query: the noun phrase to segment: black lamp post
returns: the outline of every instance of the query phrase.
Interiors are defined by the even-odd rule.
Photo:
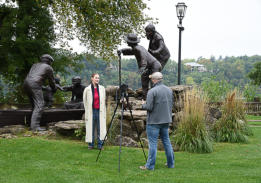
[[[186,11],[187,6],[182,2],[183,3],[178,3],[176,6],[177,18],[178,16],[179,22],[178,26],[179,32],[179,44],[178,61],[178,85],[182,84],[181,83],[181,33],[184,29],[184,27],[182,25],[182,19],[184,18]]]

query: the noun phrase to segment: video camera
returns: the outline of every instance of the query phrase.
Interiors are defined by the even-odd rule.
[[[127,93],[128,87],[128,85],[124,84],[123,83],[120,87],[120,93],[121,95]]]

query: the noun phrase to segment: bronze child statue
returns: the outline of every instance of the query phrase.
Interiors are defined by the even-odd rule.
[[[69,91],[73,92],[72,93],[71,101],[64,104],[65,108],[68,109],[84,109],[83,102],[83,93],[86,86],[82,85],[81,82],[81,78],[82,77],[76,76],[72,78],[72,84],[71,86],[67,86],[63,87],[63,91],[67,92]]]
[[[56,92],[55,90],[54,92],[50,86],[42,86],[43,93],[45,105],[45,107],[50,108],[52,107],[53,101],[53,97]],[[60,85],[60,80],[59,78],[55,78],[55,84],[57,88],[58,89],[62,91],[63,90],[61,86]]]

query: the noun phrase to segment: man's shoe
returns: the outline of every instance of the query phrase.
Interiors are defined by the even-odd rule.
[[[139,168],[142,170],[148,170],[146,166],[140,166]]]
[[[98,150],[104,150],[104,148],[102,147],[97,147]]]
[[[45,128],[37,127],[31,130],[35,132],[46,131],[46,129]]]
[[[165,163],[165,165],[168,169],[169,168],[167,163]],[[173,166],[173,168],[174,168],[174,167]]]
[[[94,149],[94,147],[92,146],[88,146],[89,151],[90,150]]]

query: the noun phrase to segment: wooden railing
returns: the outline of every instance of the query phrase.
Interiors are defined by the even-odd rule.
[[[261,102],[247,102],[245,103],[246,107],[246,112],[247,114],[256,115],[261,115]]]
[[[248,114],[253,115],[257,115],[261,116],[261,102],[247,102],[243,103],[245,104],[245,113]],[[222,102],[213,102],[208,104],[214,106],[218,108],[222,106]]]

